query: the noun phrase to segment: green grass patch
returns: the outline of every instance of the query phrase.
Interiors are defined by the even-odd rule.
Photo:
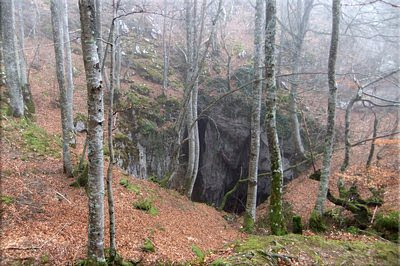
[[[121,185],[130,191],[136,193],[137,195],[140,194],[140,187],[131,183],[128,178],[122,178],[120,181],[120,185]]]
[[[192,250],[194,254],[195,254],[197,259],[196,262],[202,264],[200,263],[204,263],[205,258],[205,254],[204,253],[198,246],[194,245],[192,245]]]
[[[12,205],[10,204],[14,203],[14,198],[10,196],[6,195],[1,195],[0,198],[0,202],[7,205]]]
[[[152,241],[150,240],[152,239],[146,238],[144,243],[142,247],[141,248],[143,251],[148,252],[155,252],[155,247]]]
[[[158,210],[154,205],[153,200],[149,198],[143,198],[145,199],[140,199],[136,201],[133,205],[136,209],[144,211],[148,213],[153,216],[155,216],[159,214]]]
[[[58,158],[61,156],[62,142],[60,137],[56,135],[49,134],[42,128],[27,118],[11,118],[11,117],[3,122],[2,128],[6,133],[6,137],[10,139],[19,141],[24,149],[30,152],[33,152],[38,155],[43,156],[48,156]],[[22,137],[19,139],[15,139],[15,132]]]
[[[319,265],[396,265],[399,259],[398,246],[394,243],[378,241],[368,243],[359,241],[334,240],[326,239],[322,236],[304,236],[296,234],[290,234],[282,236],[252,236],[236,245],[234,250],[235,254],[228,258],[224,259],[225,265],[277,265],[278,258],[277,254],[283,255],[293,260],[301,262],[301,258],[307,257],[307,261]]]

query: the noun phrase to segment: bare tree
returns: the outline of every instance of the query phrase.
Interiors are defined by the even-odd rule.
[[[80,17],[81,25],[81,38],[83,57],[85,68],[88,96],[88,161],[89,165],[88,174],[89,221],[88,236],[88,258],[97,262],[105,262],[104,255],[104,177],[103,169],[104,167],[103,142],[104,105],[103,103],[103,90],[101,72],[101,66],[98,54],[96,42],[96,37],[93,31],[95,27],[96,15],[93,11],[95,7],[92,0],[79,0]]]
[[[261,110],[261,100],[263,84],[262,83],[262,67],[263,62],[262,57],[263,21],[264,1],[260,0],[256,0],[255,19],[254,42],[254,77],[252,101],[251,126],[251,132],[249,166],[249,171],[246,206],[246,214],[244,227],[249,231],[253,231],[254,223],[256,219],[257,193],[257,186],[258,166],[260,146],[260,132],[261,128],[260,124]]]
[[[117,80],[119,80],[119,72],[117,72],[116,58],[117,54],[117,37],[119,40],[119,20],[115,18],[117,18],[117,13],[120,0],[113,0],[113,16],[112,23],[110,29],[109,39],[110,47],[110,76],[108,116],[108,136],[109,160],[109,164],[107,172],[107,194],[109,217],[109,226],[110,248],[110,261],[114,261],[116,254],[115,220],[114,200],[112,184],[113,180],[113,175],[112,171],[114,162],[113,137],[113,123],[114,117],[113,113],[114,99],[114,95],[115,85],[117,84]]]
[[[276,92],[275,61],[275,46],[276,24],[276,0],[267,0],[266,5],[265,45],[265,77],[267,96],[266,105],[267,109],[266,120],[266,130],[268,137],[268,146],[270,157],[272,177],[271,193],[270,198],[270,209],[269,214],[271,233],[275,235],[281,235],[286,233],[285,225],[282,209],[283,172],[281,155],[277,130],[276,123]]]
[[[3,49],[4,60],[6,77],[6,81],[9,91],[10,100],[10,104],[12,111],[13,116],[20,117],[24,115],[24,103],[23,96],[19,79],[18,63],[18,59],[17,42],[15,32],[16,32],[14,12],[14,0],[1,0],[1,25],[2,29]]]
[[[339,29],[341,8],[340,0],[332,0],[332,27],[331,40],[328,63],[328,76],[329,94],[327,116],[327,129],[325,138],[323,158],[323,166],[321,171],[321,175],[318,195],[314,209],[312,216],[311,214],[310,222],[317,222],[317,227],[319,218],[323,214],[324,208],[324,203],[325,203],[329,186],[329,182],[331,162],[331,158],[333,153],[333,147],[334,133],[336,109],[336,96],[337,92],[336,75],[336,63],[339,39]]]
[[[72,176],[73,167],[72,166],[70,150],[69,146],[73,135],[73,122],[70,121],[72,116],[73,115],[69,112],[73,109],[67,107],[72,105],[68,102],[66,85],[65,78],[64,50],[63,28],[62,13],[63,6],[62,2],[55,0],[51,0],[51,15],[53,34],[56,64],[56,72],[60,93],[61,120],[62,124],[63,150],[63,165],[64,171],[68,176]]]
[[[66,89],[66,99],[67,99],[65,108],[67,109],[67,118],[66,120],[68,129],[70,130],[70,144],[75,144],[75,133],[73,121],[73,95],[74,91],[73,74],[73,70],[71,50],[70,41],[68,19],[68,5],[67,0],[63,0],[62,13],[63,34],[63,38],[65,53],[65,57]]]
[[[292,45],[292,73],[299,73],[301,64],[303,45],[306,33],[307,34],[310,15],[313,5],[314,0],[297,0],[297,5],[294,9],[295,11],[295,15],[293,19],[289,19],[289,21],[295,21],[295,25],[288,27],[293,30],[290,33]],[[290,116],[292,121],[293,142],[294,142],[296,150],[299,155],[304,158],[305,156],[305,151],[300,132],[300,124],[298,118],[297,95],[297,91],[299,84],[299,75],[294,75],[291,81],[290,99],[290,103],[289,107],[291,112]]]

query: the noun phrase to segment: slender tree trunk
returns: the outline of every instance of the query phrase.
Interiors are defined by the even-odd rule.
[[[347,168],[349,164],[350,156],[350,152],[351,146],[349,138],[350,132],[350,122],[351,112],[353,107],[356,102],[360,100],[360,98],[356,96],[356,97],[351,100],[348,105],[346,109],[345,118],[345,137],[344,135],[345,149],[344,160],[341,166],[341,172],[344,172]]]
[[[3,50],[3,42],[2,25],[2,21],[0,21],[0,86],[6,85],[5,84],[5,75],[4,62],[3,57],[4,59]],[[2,15],[1,8],[1,1],[0,3],[0,19]]]
[[[337,87],[335,78],[336,72],[336,63],[339,38],[340,9],[340,0],[332,0],[332,27],[331,42],[328,63],[328,80],[329,90],[327,126],[323,159],[323,167],[321,173],[321,177],[317,199],[314,210],[318,216],[322,216],[324,209],[324,203],[325,203],[329,186],[331,159],[333,152],[334,129],[335,125]]]
[[[271,233],[275,235],[281,235],[286,233],[285,225],[282,209],[283,172],[281,155],[276,125],[276,94],[275,63],[275,46],[276,24],[276,0],[267,0],[266,5],[265,47],[265,78],[267,94],[267,98],[266,105],[267,109],[266,120],[266,129],[268,137],[268,146],[270,157],[272,177],[269,218],[270,219]]]
[[[379,121],[377,116],[375,112],[373,112],[374,116],[374,119],[373,134],[369,154],[366,165],[367,168],[369,168],[373,160],[375,151],[375,142],[377,135],[378,125]]]
[[[14,7],[14,0],[1,0],[1,18],[4,60],[6,77],[6,82],[9,90],[10,102],[11,107],[13,116],[20,117],[24,115],[24,103],[23,96],[19,79],[18,66],[18,55],[16,42],[16,36],[15,34],[16,30],[15,26]]]
[[[95,25],[95,35],[97,47],[97,51],[100,62],[104,61],[103,60],[103,44],[102,37],[103,39],[102,31],[102,27],[101,23],[102,17],[102,1],[104,0],[94,0],[95,2],[95,13],[94,17]]]
[[[188,102],[186,108],[186,124],[188,135],[188,160],[186,172],[186,179],[188,183],[186,191],[188,198],[191,198],[192,190],[191,186],[192,182],[193,172],[195,164],[195,147],[196,143],[195,138],[194,127],[191,126],[194,120],[193,117],[193,88],[194,68],[194,63],[195,59],[194,57],[195,49],[194,45],[195,41],[194,32],[195,34],[195,13],[197,1],[193,2],[189,0],[185,0],[186,18],[186,45],[187,43],[186,51],[188,63],[185,86],[189,97]]]
[[[81,38],[88,93],[88,160],[89,164],[88,177],[89,218],[88,239],[88,257],[96,262],[104,262],[104,178],[103,134],[104,112],[102,81],[100,62],[99,60],[95,34],[92,29],[95,29],[95,13],[92,11],[96,9],[92,0],[79,0],[80,17],[81,25]]]
[[[120,83],[121,63],[121,55],[122,57],[121,50],[121,37],[120,32],[121,26],[121,22],[122,21],[119,20],[115,21],[114,29],[116,38],[117,38],[115,42],[115,72],[114,76],[115,76],[114,86],[114,90],[116,90],[118,92],[120,89]]]
[[[73,167],[72,166],[70,151],[69,145],[71,141],[71,136],[73,136],[73,128],[71,128],[68,122],[69,111],[67,107],[69,105],[67,95],[67,91],[65,81],[64,49],[63,33],[62,10],[62,3],[57,0],[51,0],[51,16],[53,32],[54,47],[55,51],[56,67],[56,71],[57,77],[60,93],[61,117],[62,126],[63,146],[63,163],[64,171],[68,176],[72,176]]]
[[[75,138],[75,134],[73,112],[73,95],[74,91],[73,74],[72,58],[71,51],[69,31],[68,16],[68,5],[67,0],[63,0],[62,18],[63,22],[63,37],[65,53],[66,78],[66,97],[67,99],[65,107],[67,111],[67,115],[66,120],[67,126],[71,132],[70,133],[70,144],[74,145],[76,141]]]
[[[119,36],[114,34],[114,29],[118,29],[120,21],[113,19],[112,24],[110,30],[110,40],[109,40],[112,44],[110,47],[110,54],[111,58],[110,67],[110,88],[108,114],[108,134],[109,162],[109,166],[107,172],[107,195],[108,203],[109,219],[110,255],[110,261],[114,261],[116,254],[115,224],[114,201],[112,184],[113,180],[113,175],[112,171],[114,162],[113,139],[112,130],[113,132],[113,115],[114,93],[114,86],[116,79],[120,79],[116,75],[116,66],[115,62],[116,54],[116,40]],[[113,2],[113,17],[115,18],[117,15],[117,8],[115,0]]]
[[[18,43],[18,51],[19,49],[18,56],[19,74],[21,87],[22,86],[26,86],[28,83],[27,77],[27,73],[26,60],[24,52],[25,48],[24,35],[24,21],[22,11],[22,2],[24,1],[17,1],[17,13],[18,27],[17,31]]]
[[[257,193],[257,188],[258,166],[260,146],[260,129],[261,106],[262,86],[263,88],[262,79],[262,40],[264,1],[262,0],[257,0],[256,3],[255,26],[254,37],[254,76],[252,104],[251,125],[250,155],[249,160],[249,172],[247,194],[245,227],[247,231],[253,231],[254,223],[256,219]]]
[[[168,54],[167,39],[166,34],[167,36],[167,0],[164,0],[164,4],[163,30],[162,45],[163,43],[163,87],[164,91],[167,89],[168,85],[168,71],[169,65]]]

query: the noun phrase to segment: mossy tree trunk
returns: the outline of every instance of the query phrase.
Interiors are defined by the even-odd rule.
[[[13,117],[20,117],[24,115],[24,101],[19,79],[18,60],[17,42],[15,32],[16,32],[14,10],[14,0],[1,0],[1,22],[2,30],[3,50],[5,69],[6,77],[6,81],[10,98],[10,104]]]
[[[318,194],[314,209],[316,216],[322,216],[324,209],[324,204],[326,200],[329,184],[331,162],[331,158],[333,153],[333,147],[334,133],[336,109],[337,86],[335,77],[336,75],[336,63],[339,39],[339,28],[341,8],[340,0],[332,0],[332,27],[331,40],[328,63],[328,79],[329,91],[327,125],[327,130],[325,138],[323,158],[323,166],[321,172],[321,177]]]
[[[264,1],[258,0],[256,2],[255,26],[254,37],[254,77],[252,101],[251,126],[251,132],[249,166],[249,171],[246,206],[246,216],[244,227],[248,231],[253,231],[253,226],[256,220],[257,193],[259,150],[260,152],[260,134],[261,100],[263,84],[262,81],[262,67],[263,62],[262,57],[263,18],[264,10]]]
[[[63,6],[61,1],[55,0],[51,0],[51,17],[53,33],[54,46],[55,52],[56,68],[56,72],[60,93],[61,120],[62,124],[63,152],[63,163],[64,171],[68,176],[72,176],[73,167],[72,166],[70,150],[71,137],[73,137],[74,131],[73,124],[71,121],[73,114],[71,113],[72,109],[67,107],[71,105],[69,104],[67,96],[67,91],[65,79],[64,49],[64,44],[63,25],[62,14]]]
[[[17,19],[18,23],[17,26],[18,52],[18,65],[19,75],[21,90],[23,95],[25,108],[25,115],[31,116],[35,111],[35,109],[31,90],[28,79],[27,72],[27,66],[25,54],[25,38],[24,29],[23,6],[23,1],[17,1]]]
[[[105,262],[104,253],[104,177],[103,132],[104,114],[103,91],[101,69],[96,42],[96,38],[94,32],[96,19],[94,0],[80,0],[79,3],[81,27],[81,40],[87,85],[88,97],[88,165],[89,163],[88,178],[89,227],[88,230],[88,257],[95,262]]]
[[[281,235],[286,233],[285,224],[282,209],[283,170],[279,142],[276,125],[276,95],[275,60],[275,46],[276,24],[276,0],[267,0],[266,5],[265,45],[265,76],[267,95],[266,108],[267,106],[266,123],[266,130],[268,137],[268,146],[270,157],[272,177],[269,217],[270,221],[271,233],[275,235]]]

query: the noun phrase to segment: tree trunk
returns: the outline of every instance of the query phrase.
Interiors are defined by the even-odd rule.
[[[89,165],[88,176],[89,219],[88,238],[88,258],[97,262],[105,262],[104,255],[104,180],[103,165],[104,161],[103,150],[103,129],[104,117],[103,92],[100,62],[99,60],[95,34],[92,29],[95,29],[95,13],[92,11],[96,9],[92,0],[79,0],[80,17],[81,25],[81,37],[83,56],[86,76],[88,96],[88,161]]]
[[[18,38],[18,58],[20,85],[23,96],[25,108],[25,114],[30,116],[35,113],[35,109],[32,95],[28,79],[27,72],[27,67],[25,54],[24,29],[23,9],[22,7],[23,1],[17,1],[17,8],[18,28],[17,32]]]
[[[71,50],[69,33],[68,16],[68,7],[67,0],[63,0],[63,8],[62,12],[63,26],[63,37],[65,53],[66,78],[66,95],[67,101],[65,107],[67,111],[67,115],[66,119],[67,127],[71,130],[70,143],[74,145],[76,141],[75,138],[75,134],[73,112],[73,96],[74,90],[73,75],[73,71]]]
[[[62,3],[57,0],[51,0],[51,15],[53,34],[56,64],[56,71],[57,77],[60,93],[61,117],[62,126],[63,148],[63,163],[64,171],[68,176],[72,176],[73,167],[72,166],[70,151],[69,145],[71,141],[71,137],[73,136],[73,130],[68,122],[68,117],[71,115],[67,107],[69,105],[67,95],[65,80],[64,52],[63,29],[63,24],[61,15],[62,7]]]
[[[24,103],[23,96],[19,79],[18,66],[18,55],[16,43],[16,36],[15,34],[16,30],[15,26],[14,7],[14,0],[1,0],[1,18],[4,60],[6,77],[6,82],[9,90],[10,102],[11,107],[13,116],[20,117],[24,115]]]
[[[113,115],[114,93],[114,87],[116,79],[120,79],[116,75],[116,66],[115,62],[116,54],[116,40],[119,36],[114,34],[114,29],[118,29],[120,21],[113,19],[112,24],[110,30],[110,37],[109,41],[111,42],[110,51],[111,60],[110,61],[110,86],[108,114],[108,135],[109,161],[109,166],[107,172],[107,194],[109,217],[109,226],[110,248],[110,261],[113,262],[116,256],[116,250],[115,227],[115,218],[114,201],[112,185],[113,179],[113,175],[112,171],[114,162],[113,139]],[[113,2],[113,17],[115,18],[117,15],[117,8],[115,0]]]
[[[3,57],[4,59],[3,50],[3,40],[2,27],[2,23],[0,20],[0,86],[6,85],[5,84],[5,75],[4,62]],[[1,8],[1,1],[0,3],[0,19],[2,15]]]
[[[330,51],[329,50],[328,73],[329,96],[328,103],[327,130],[325,139],[323,159],[323,165],[321,173],[321,179],[317,198],[314,210],[318,216],[322,216],[324,209],[324,203],[325,203],[329,186],[331,159],[333,152],[333,147],[336,107],[336,101],[337,87],[335,78],[336,70],[336,64],[339,36],[340,10],[340,0],[332,0],[332,29]]]
[[[167,38],[166,36],[167,32],[167,16],[166,18],[167,12],[167,0],[164,0],[164,5],[163,29],[162,33],[163,57],[163,87],[164,93],[168,86],[168,74],[169,62],[168,57]]]
[[[374,156],[375,148],[375,139],[377,136],[378,125],[379,121],[377,116],[375,112],[373,112],[374,116],[373,137],[372,135],[372,139],[373,138],[371,142],[370,150],[366,165],[367,168],[369,168],[372,162]]]
[[[251,132],[249,166],[247,195],[246,208],[246,216],[244,227],[248,231],[253,231],[254,223],[256,219],[257,193],[257,185],[258,167],[260,144],[260,128],[261,106],[262,86],[263,88],[262,79],[262,37],[264,1],[258,0],[256,2],[255,26],[254,37],[254,77],[252,102],[251,125]]]
[[[276,91],[275,66],[275,46],[276,24],[276,0],[267,0],[266,5],[265,47],[265,78],[267,93],[267,98],[266,105],[267,109],[266,120],[266,129],[268,137],[268,146],[270,157],[272,177],[269,218],[270,219],[271,233],[275,235],[281,235],[286,233],[285,223],[282,211],[282,200],[283,178],[283,173],[281,155],[276,125]]]
[[[102,1],[104,0],[93,0],[95,1],[94,5],[95,9],[95,13],[94,17],[95,25],[94,24],[96,43],[97,47],[97,51],[100,62],[104,61],[103,60],[103,54],[102,27],[101,23],[102,11]]]

